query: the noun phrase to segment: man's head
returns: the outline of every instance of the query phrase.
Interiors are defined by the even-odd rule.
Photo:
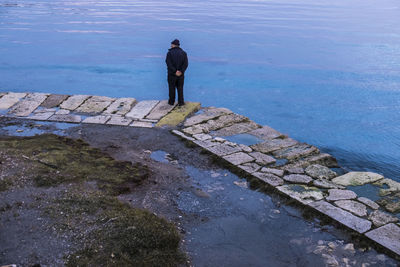
[[[180,41],[177,39],[176,39],[171,42],[171,46],[172,48],[175,47],[179,47],[180,45]]]

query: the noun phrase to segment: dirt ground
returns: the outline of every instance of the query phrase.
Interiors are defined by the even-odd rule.
[[[69,129],[69,125],[62,125],[62,132],[53,124],[0,118],[0,140],[2,144],[0,152],[0,215],[0,265],[13,264],[20,266],[59,266],[65,264],[72,266],[79,264],[95,266],[98,262],[135,264],[128,256],[140,256],[148,260],[145,264],[157,266],[189,265],[189,261],[182,252],[179,240],[185,231],[181,226],[184,222],[200,220],[186,215],[179,209],[175,201],[181,193],[195,191],[182,167],[186,164],[203,168],[212,168],[212,162],[196,148],[188,147],[167,129],[151,129],[83,124]],[[118,245],[120,250],[116,252],[106,244],[111,240],[125,237],[129,233],[121,234],[128,229],[138,229],[130,239],[136,239],[137,231],[149,233],[135,244],[128,243],[123,247],[125,240],[109,244],[114,247]],[[63,138],[49,136],[41,139],[18,137],[23,139],[8,138],[9,134],[22,135],[33,133],[53,133],[64,134]],[[151,152],[159,150],[168,151],[168,161],[161,162],[151,159]],[[131,163],[128,172],[135,173],[135,177],[124,179],[125,162]],[[126,214],[132,221],[119,222],[120,214]],[[69,155],[54,154],[54,151],[68,151]],[[126,251],[126,247],[136,247],[137,251]],[[147,244],[142,241],[156,239],[155,243]],[[60,142],[68,148],[57,147]],[[80,162],[77,166],[74,162]],[[101,169],[105,165],[109,167]]]

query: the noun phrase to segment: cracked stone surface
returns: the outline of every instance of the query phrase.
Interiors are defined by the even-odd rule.
[[[66,100],[60,104],[60,108],[70,110],[74,110],[80,106],[84,101],[90,97],[89,95],[73,95],[69,97]]]
[[[194,138],[198,140],[203,141],[207,140],[212,139],[212,136],[208,134],[196,134],[192,136],[194,137]]]
[[[241,151],[240,148],[236,147],[228,146],[230,145],[221,144],[219,145],[214,146],[205,148],[212,153],[218,156],[223,156],[235,153]]]
[[[367,210],[365,205],[356,201],[352,200],[339,200],[334,202],[337,206],[354,214],[362,217],[367,215]]]
[[[47,94],[39,93],[31,93],[33,94],[28,94],[25,98],[16,103],[9,112],[15,116],[27,116],[31,114],[35,109],[39,107],[42,102],[47,98]]]
[[[395,253],[399,255],[400,255],[400,227],[392,223],[386,225],[371,231],[365,234],[368,237],[374,241],[393,251]]]
[[[66,95],[56,94],[51,94],[42,102],[40,106],[46,108],[51,108],[59,106],[59,105],[70,96]]]
[[[195,115],[187,119],[184,123],[184,127],[187,127],[202,123],[209,120],[213,119],[225,114],[230,114],[233,112],[228,109],[224,108],[215,108],[209,107],[211,108],[205,108],[203,109],[203,113]]]
[[[248,122],[236,123],[230,126],[225,127],[216,131],[211,134],[214,136],[230,136],[239,134],[246,133],[252,130],[259,128],[260,126],[256,123],[252,121],[250,121]]]
[[[148,114],[149,114],[152,109],[157,105],[159,101],[155,100],[144,100],[146,101],[141,101],[136,104],[125,116],[128,118],[135,119],[142,119]]]
[[[293,160],[299,158],[305,157],[310,155],[319,153],[319,149],[315,147],[307,144],[298,144],[293,146],[281,149],[278,150],[273,152],[273,155],[278,158],[285,158],[289,160]]]
[[[270,173],[276,175],[280,177],[282,177],[284,173],[284,171],[282,170],[271,168],[263,167],[261,170],[261,172]]]
[[[35,113],[27,118],[30,118],[28,119],[37,120],[45,120],[49,119],[53,114],[54,116],[54,112],[41,112],[39,113]]]
[[[153,128],[154,127],[153,123],[149,122],[137,121],[133,121],[130,125],[130,126],[135,127],[149,128]]]
[[[8,109],[18,102],[19,100],[27,95],[26,93],[9,93],[1,97],[0,102],[0,109]]]
[[[111,117],[110,115],[100,115],[96,116],[88,117],[81,122],[85,123],[98,124],[103,124],[107,122]]]
[[[317,164],[315,164],[308,166],[305,170],[306,174],[314,178],[319,179],[326,179],[330,180],[336,177],[337,176],[336,172],[333,171],[328,168],[328,167]]]
[[[310,177],[306,175],[296,174],[291,174],[283,177],[284,180],[289,182],[294,183],[307,184],[313,181],[314,180]]]
[[[262,126],[264,127],[254,130],[250,131],[249,134],[253,135],[263,140],[269,140],[277,138],[283,138],[285,137],[283,134],[268,126]]]
[[[115,99],[116,98],[112,98],[103,96],[91,96],[91,97],[87,99],[84,103],[75,110],[76,112],[89,113],[99,113],[106,109]]]
[[[256,172],[252,175],[258,178],[268,184],[274,187],[284,184],[284,180],[279,177],[273,174],[269,173],[266,173]]]
[[[292,185],[285,185],[277,187],[278,190],[283,193],[290,197],[295,199],[304,204],[307,204],[323,199],[323,195],[322,191],[317,188],[313,187],[309,187],[304,185],[298,185],[294,184]]]
[[[54,113],[57,115],[66,115],[70,113],[70,110],[62,109],[59,110]]]
[[[69,115],[71,114],[63,115],[58,115],[56,114],[52,116],[47,120],[52,121],[68,122],[75,123],[80,123],[81,121],[81,116],[77,115]]]
[[[116,115],[110,115],[110,120],[105,124],[114,125],[126,126],[129,125],[132,121],[133,120],[122,116]]]
[[[372,183],[380,180],[384,178],[382,175],[370,172],[350,172],[348,173],[343,175],[332,179],[333,182],[344,186],[358,186],[363,185],[368,183]]]
[[[265,153],[269,153],[274,151],[280,149],[292,146],[298,143],[298,142],[290,138],[286,138],[284,139],[274,139],[265,141],[261,143],[250,146],[253,149],[257,151]]]
[[[276,162],[276,160],[272,157],[263,153],[259,152],[252,152],[248,154],[255,159],[257,163],[261,164],[262,165],[266,165],[271,164]]]
[[[107,114],[119,115],[122,116],[129,112],[135,104],[137,102],[135,98],[118,98],[108,106],[106,110],[102,113]]]
[[[154,108],[146,117],[146,119],[159,120],[173,110],[176,105],[177,104],[171,105],[168,104],[168,100],[163,100],[159,102]]]
[[[354,215],[349,212],[334,206],[326,201],[319,201],[308,204],[309,206],[314,208],[324,214],[346,226],[360,233],[363,233],[371,229],[372,223],[369,221],[358,217]]]
[[[395,223],[399,221],[399,219],[387,213],[377,210],[375,210],[370,214],[368,218],[372,221],[375,226],[379,227],[389,223]],[[399,241],[400,243],[400,238]]]
[[[257,164],[252,162],[248,163],[246,163],[238,166],[238,167],[247,172],[251,174],[260,170],[261,168],[262,167]]]
[[[210,120],[205,123],[208,132],[210,131],[214,131],[231,125],[250,120],[246,117],[238,114],[232,113],[233,114],[223,115],[221,116],[216,119]]]
[[[329,201],[344,200],[353,199],[357,198],[357,194],[354,192],[350,190],[333,189],[329,189],[331,190],[328,190],[329,195],[326,199]]]
[[[373,209],[375,209],[375,210],[379,208],[379,205],[373,201],[367,198],[363,197],[359,197],[357,200],[362,203],[368,206]]]
[[[238,152],[238,153],[231,154],[227,156],[224,156],[223,158],[234,165],[238,165],[249,162],[254,161],[254,159],[250,156],[247,154],[242,152]]]

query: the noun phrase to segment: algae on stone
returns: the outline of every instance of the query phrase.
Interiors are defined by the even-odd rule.
[[[348,173],[343,175],[332,179],[333,182],[340,185],[347,186],[358,186],[363,185],[368,183],[372,183],[380,180],[384,178],[382,175],[370,172],[350,172]]]
[[[200,109],[201,104],[197,102],[186,102],[184,106],[179,106],[175,107],[172,111],[161,119],[156,125],[158,127],[165,126],[163,125],[175,126],[184,121],[186,117]]]

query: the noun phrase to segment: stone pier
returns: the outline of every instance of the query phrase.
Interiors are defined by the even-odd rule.
[[[137,101],[133,98],[117,98],[83,95],[65,95],[34,93],[17,93],[9,92],[0,94],[0,116],[33,120],[101,124],[131,127],[144,127],[148,128],[170,126],[173,134],[199,147],[228,164],[235,170],[247,177],[258,180],[266,186],[303,206],[340,224],[384,248],[400,258],[400,183],[376,173],[366,172],[350,172],[340,175],[336,171],[339,166],[335,158],[326,153],[322,153],[317,147],[296,141],[268,126],[262,126],[246,117],[225,108],[201,107],[200,103],[188,102],[183,107],[167,105],[166,100],[149,100]],[[379,194],[373,197],[374,201],[365,195],[358,195],[363,186],[375,187]],[[251,140],[251,145],[246,141],[241,144],[240,140]]]

